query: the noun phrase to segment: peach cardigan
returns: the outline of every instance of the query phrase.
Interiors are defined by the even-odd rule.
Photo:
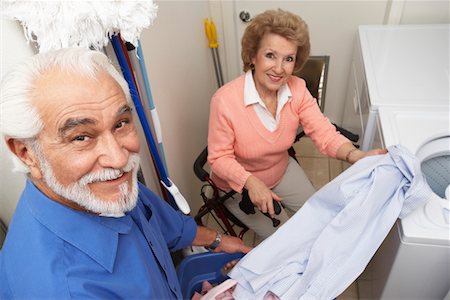
[[[211,167],[214,182],[222,189],[229,190],[241,191],[248,177],[252,174],[261,180],[270,188],[276,186],[280,181],[287,167],[288,161],[288,150],[292,145],[300,125],[305,132],[312,140],[320,152],[331,157],[336,157],[336,151],[342,144],[350,141],[340,134],[321,112],[316,101],[308,91],[304,80],[292,75],[287,82],[293,96],[283,107],[277,129],[272,132],[268,131],[258,117],[252,105],[245,106],[243,98],[244,92],[245,75],[242,75],[219,89],[213,96],[211,101],[208,138],[208,162]]]

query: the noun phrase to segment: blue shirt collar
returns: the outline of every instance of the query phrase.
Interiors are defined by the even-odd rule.
[[[74,210],[46,197],[28,178],[24,192],[26,203],[34,217],[57,236],[84,252],[110,272],[112,272],[114,264],[116,258],[119,234],[125,234],[130,232],[133,221],[129,214],[119,218],[107,217],[103,217]]]

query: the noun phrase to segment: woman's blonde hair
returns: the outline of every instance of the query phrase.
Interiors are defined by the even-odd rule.
[[[243,71],[245,72],[252,69],[252,60],[255,56],[260,46],[260,42],[266,33],[271,33],[279,35],[298,45],[294,71],[300,70],[306,62],[310,53],[310,43],[308,27],[306,23],[298,15],[279,9],[277,10],[268,10],[254,17],[250,24],[246,28],[241,41],[242,50],[241,51],[241,56],[243,63]]]

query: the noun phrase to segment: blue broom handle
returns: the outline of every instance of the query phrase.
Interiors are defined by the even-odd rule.
[[[175,184],[168,177],[167,172],[165,169],[158,152],[156,146],[150,127],[146,118],[145,114],[131,71],[130,67],[127,62],[120,37],[121,36],[113,36],[112,43],[114,49],[120,65],[121,65],[124,76],[128,83],[130,88],[130,94],[134,103],[146,137],[147,142],[151,150],[152,155],[156,164],[156,169],[160,178],[161,184],[169,191],[168,198],[169,203],[174,209],[178,209],[182,212],[187,215],[190,213],[190,206]]]
[[[146,118],[144,110],[141,102],[133,79],[124,54],[120,39],[118,35],[114,35],[112,38],[112,44],[123,73],[124,77],[129,85],[131,97],[135,106],[139,119],[142,125],[143,131],[150,149],[153,154],[154,159],[156,164],[157,170],[160,175],[161,179],[166,186],[170,187],[172,184],[168,177],[159,155],[155,142],[151,133],[150,127]],[[172,197],[169,192],[170,203],[173,207],[177,207]]]

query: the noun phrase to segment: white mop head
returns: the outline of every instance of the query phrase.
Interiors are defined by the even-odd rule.
[[[2,15],[20,21],[23,26],[27,40],[38,43],[39,53],[62,48],[78,46],[100,50],[108,44],[110,36],[120,31],[122,39],[131,43],[137,47],[137,41],[143,29],[151,25],[156,17],[157,7],[151,0],[141,1],[118,0],[102,1],[43,1],[1,0],[1,7]]]

